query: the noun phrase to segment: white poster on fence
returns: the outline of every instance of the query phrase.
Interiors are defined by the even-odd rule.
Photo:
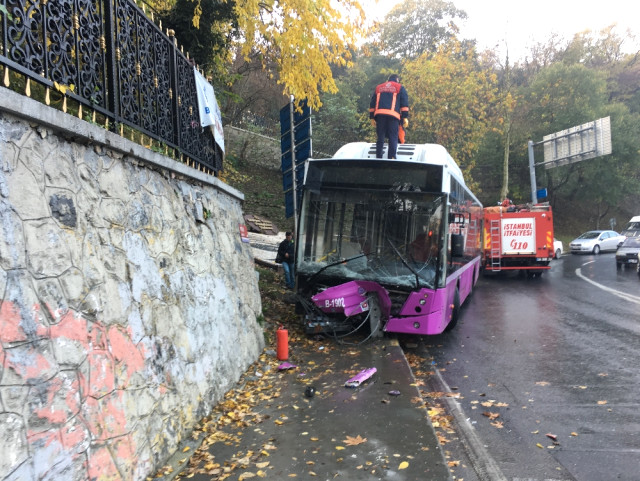
[[[210,126],[214,135],[214,139],[224,153],[224,137],[221,114],[219,107],[214,94],[214,90],[212,86],[198,70],[194,67],[194,74],[197,91],[197,96],[201,127],[205,127]]]

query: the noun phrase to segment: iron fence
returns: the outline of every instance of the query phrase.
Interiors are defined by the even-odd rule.
[[[1,41],[0,64],[4,64],[3,83],[8,88],[10,84],[10,70],[23,75],[28,86],[31,81],[43,85],[46,90],[45,102],[49,102],[50,91],[61,93],[65,97],[77,102],[80,117],[85,107],[104,118],[108,129],[122,133],[125,126],[158,141],[195,166],[218,173],[222,168],[222,151],[215,143],[211,132],[200,127],[193,63],[178,47],[173,31],[165,32],[131,0],[0,0],[0,37]]]

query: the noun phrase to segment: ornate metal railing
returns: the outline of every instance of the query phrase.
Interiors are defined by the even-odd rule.
[[[9,88],[15,76],[23,78],[25,94],[31,95],[31,83],[35,82],[44,89],[43,102],[50,103],[52,95],[61,98],[65,112],[68,99],[76,105],[75,110],[80,118],[104,122],[105,127],[122,135],[147,136],[175,156],[202,170],[217,172],[222,169],[222,152],[215,143],[211,132],[200,127],[193,62],[179,50],[172,31],[165,32],[131,0],[0,0],[0,60],[3,67],[2,83]]]

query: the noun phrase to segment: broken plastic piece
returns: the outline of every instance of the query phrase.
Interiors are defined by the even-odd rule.
[[[359,373],[355,376],[350,379],[345,383],[345,387],[358,387],[362,383],[371,377],[378,371],[374,366],[373,368],[364,369]]]
[[[396,390],[391,390],[393,391],[389,391],[388,394],[392,396],[399,396],[401,394],[400,391]]]
[[[278,366],[278,370],[280,371],[285,370],[294,369],[298,366],[288,363],[289,362],[284,362]]]

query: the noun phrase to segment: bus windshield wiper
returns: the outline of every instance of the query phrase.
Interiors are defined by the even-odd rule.
[[[348,258],[343,258],[328,264],[319,270],[311,276],[307,282],[310,283],[316,277],[329,268],[341,264],[345,264],[351,261],[359,258],[368,256],[370,254],[362,253]]]
[[[418,272],[408,264],[404,257],[399,251],[389,238],[386,238],[398,257],[400,258],[404,266],[406,267],[415,275],[416,279],[416,289],[420,289],[420,278]]]

